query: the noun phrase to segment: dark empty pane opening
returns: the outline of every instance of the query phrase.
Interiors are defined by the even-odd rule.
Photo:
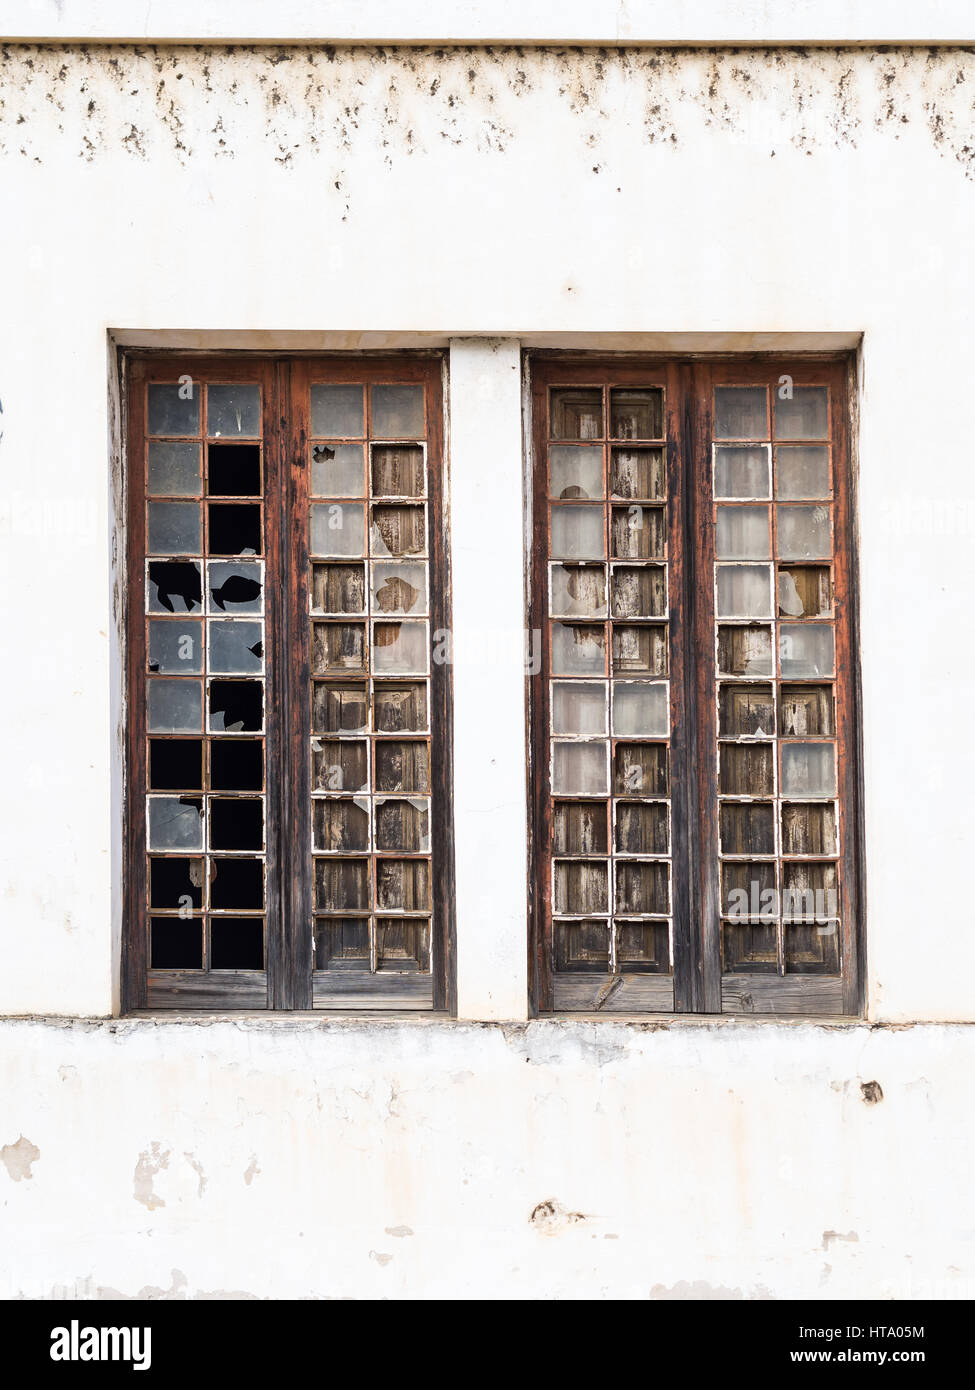
[[[264,887],[263,862],[258,859],[219,858],[211,861],[210,906],[215,909],[248,910],[258,910],[264,907]]]
[[[159,909],[169,908],[186,910],[202,908],[203,861],[197,858],[169,857],[153,857],[150,862],[150,906]]]
[[[229,555],[258,554],[262,551],[261,532],[261,509],[259,504],[230,504],[210,503],[208,507],[209,527],[209,550],[210,554]]]
[[[261,453],[259,444],[209,444],[207,450],[208,469],[207,491],[209,496],[248,497],[261,495]]]
[[[256,732],[261,730],[263,719],[263,688],[261,682],[244,680],[212,680],[209,689],[210,727],[215,730],[221,729],[239,732]]]
[[[210,924],[210,968],[214,970],[225,969],[264,969],[263,918],[212,918]]]
[[[210,744],[210,789],[218,791],[260,791],[263,786],[263,761],[262,744],[259,740],[213,739]]]
[[[171,739],[149,738],[149,786],[151,790],[170,790],[193,791],[202,790],[202,739]]]
[[[263,846],[263,801],[256,798],[212,798],[210,802],[210,848],[216,850],[260,850]]]
[[[202,969],[202,949],[203,935],[201,919],[183,919],[176,917],[152,917],[150,925],[150,966],[156,969]]]

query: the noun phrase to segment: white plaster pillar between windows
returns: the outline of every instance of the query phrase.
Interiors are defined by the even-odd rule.
[[[449,510],[451,527],[454,732],[454,817],[456,873],[457,981],[458,1017],[466,1019],[495,1020],[527,1018],[527,833],[524,536],[525,532],[520,346],[518,340],[456,339],[450,343],[449,429]]]

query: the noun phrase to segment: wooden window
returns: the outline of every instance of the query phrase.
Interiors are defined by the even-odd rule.
[[[848,364],[838,359],[608,362],[538,357],[533,362],[534,493],[531,622],[543,634],[541,667],[532,680],[533,877],[533,989],[540,1011],[856,1013],[860,1006],[862,936],[858,931],[858,759],[848,432]]]
[[[447,626],[441,474],[441,385],[438,359],[157,359],[133,356],[126,363],[128,423],[128,669],[127,868],[124,986],[126,1008],[446,1008],[449,1003],[448,921],[450,905],[448,667],[434,660],[435,635]]]

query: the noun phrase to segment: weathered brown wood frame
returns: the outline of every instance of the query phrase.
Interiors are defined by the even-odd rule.
[[[125,451],[125,740],[123,908],[121,1002],[124,1013],[159,1007],[204,1010],[308,1010],[318,1001],[313,985],[309,743],[310,639],[308,588],[308,453],[307,383],[312,377],[337,382],[424,384],[426,400],[430,573],[430,630],[450,631],[449,546],[444,492],[443,359],[440,353],[388,356],[280,356],[147,353],[131,350],[120,353]],[[166,984],[149,992],[145,794],[147,785],[145,695],[145,385],[153,381],[172,382],[183,375],[262,385],[265,529],[267,898],[266,903],[266,970],[213,973],[166,971]],[[432,662],[430,725],[434,909],[432,923],[433,1009],[455,1010],[450,667]],[[381,982],[384,1007],[410,1008],[408,993],[399,1004],[385,979]],[[349,1011],[371,1004],[361,988],[346,998]]]
[[[766,355],[672,358],[539,353],[526,355],[525,371],[530,377],[532,538],[529,581],[529,627],[542,633],[540,670],[529,678],[530,933],[529,970],[532,1009],[541,1015],[555,1010],[552,959],[550,731],[549,689],[551,664],[547,574],[550,548],[546,478],[548,391],[554,386],[665,386],[668,487],[668,562],[671,687],[672,908],[674,922],[673,1003],[655,1006],[661,1012],[858,1015],[862,1011],[865,970],[862,874],[862,812],[854,470],[851,446],[851,414],[856,382],[850,354]],[[837,798],[844,827],[840,849],[843,912],[840,990],[815,975],[722,976],[720,950],[717,810],[713,506],[711,455],[713,387],[719,384],[774,386],[783,373],[797,384],[821,384],[830,387],[834,512],[834,583],[838,773]],[[622,1012],[620,997],[605,1011]]]

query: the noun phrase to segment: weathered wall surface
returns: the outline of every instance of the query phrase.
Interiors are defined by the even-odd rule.
[[[9,1024],[0,1033],[0,1066],[6,1079],[0,1172],[1,1295],[36,1297],[552,1297],[691,1298],[972,1297],[973,1242],[969,1163],[975,1031],[961,1027],[882,1030],[732,1023],[649,1028],[606,1021],[483,1026],[441,1023],[136,1023]]]
[[[0,51],[0,263],[4,268],[0,346],[0,655],[6,751],[0,833],[0,1014],[109,1016],[114,1009],[120,908],[120,664],[111,572],[117,544],[109,386],[114,342],[275,348],[450,344],[450,498],[457,623],[475,622],[487,516],[500,542],[492,562],[507,576],[494,624],[520,627],[523,548],[518,364],[523,345],[733,348],[862,342],[858,423],[869,1016],[893,1027],[681,1023],[657,1032],[619,1023],[277,1022],[0,1023],[0,1256],[10,1292],[323,1294],[552,1293],[971,1293],[973,1221],[963,1165],[971,1142],[972,1030],[953,1021],[975,1021],[975,931],[962,884],[972,838],[975,755],[959,715],[975,698],[970,639],[975,497],[968,373],[975,346],[970,248],[975,242],[975,63],[969,50],[773,50],[257,49],[8,46]],[[470,664],[456,671],[458,968],[461,1014],[475,1021],[525,1015],[523,687],[516,664],[486,674]],[[860,1083],[875,1079],[885,1098],[867,1104]]]

